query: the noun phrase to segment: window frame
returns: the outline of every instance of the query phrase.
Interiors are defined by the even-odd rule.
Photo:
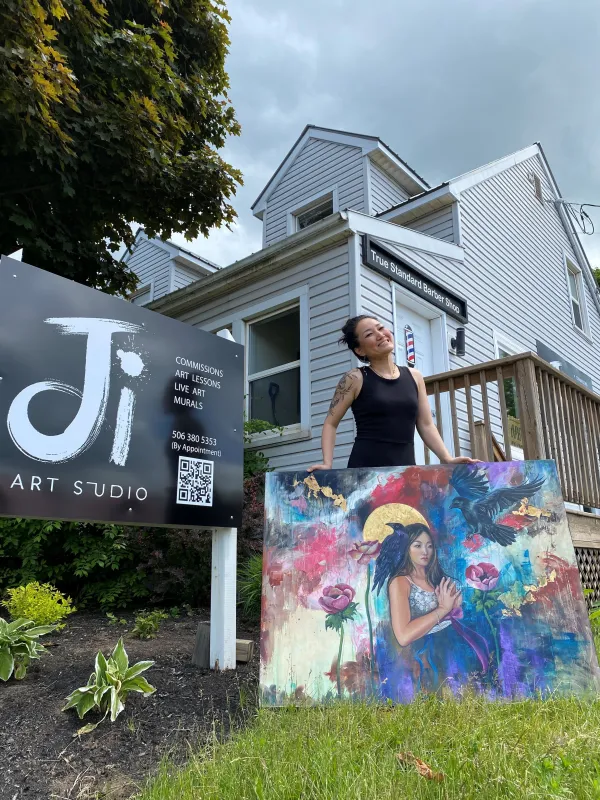
[[[326,190],[320,192],[302,201],[302,203],[289,211],[287,223],[288,236],[309,228],[318,223],[312,223],[301,230],[298,226],[298,216],[308,211],[317,206],[330,197],[332,201],[332,215],[339,211],[338,187],[337,184]]]
[[[143,285],[138,288],[128,297],[128,301],[134,304],[134,300],[141,295],[146,294],[144,293],[149,292],[149,299],[145,303],[139,304],[135,304],[143,307],[153,302],[154,298],[154,281],[152,278],[149,282]]]
[[[299,337],[301,341],[301,315],[300,302],[296,301],[262,314],[252,319],[246,321],[245,349],[248,354],[245,370],[245,384],[246,390],[245,403],[246,418],[250,419],[251,400],[250,389],[251,382],[276,375],[298,368],[300,372],[300,394],[302,390],[301,384],[302,380],[302,358],[258,372],[250,374],[249,369],[250,339],[252,326],[290,311],[298,310]],[[283,427],[284,431],[288,433],[299,433],[302,428],[302,408],[300,408],[300,421]]]
[[[253,434],[250,441],[243,446],[248,449],[311,439],[312,435],[311,422],[310,330],[309,325],[309,285],[303,285],[289,291],[281,293],[261,302],[237,310],[210,322],[204,329],[214,333],[221,329],[229,327],[236,342],[244,344],[244,413],[248,416],[250,404],[248,374],[248,325],[293,306],[300,306],[300,424],[285,427],[282,434],[268,432]]]
[[[566,253],[564,253],[564,263],[567,293],[570,315],[573,327],[575,331],[591,342],[591,339],[585,289],[582,270],[575,260]],[[581,319],[581,327],[577,324],[574,309],[575,302],[578,306]],[[572,293],[571,280],[571,275],[574,277],[578,296],[574,298]]]

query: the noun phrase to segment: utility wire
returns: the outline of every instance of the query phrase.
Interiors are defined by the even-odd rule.
[[[584,210],[588,207],[591,208],[600,208],[600,204],[594,204],[588,203],[582,204],[563,202],[563,204],[572,220],[582,233],[586,235],[593,235],[595,232],[595,227],[592,219],[589,214]]]

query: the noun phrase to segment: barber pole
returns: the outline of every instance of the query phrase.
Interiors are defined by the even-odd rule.
[[[405,335],[406,361],[408,366],[414,367],[416,362],[415,346],[414,341],[414,334],[412,328],[408,325],[404,327]]]

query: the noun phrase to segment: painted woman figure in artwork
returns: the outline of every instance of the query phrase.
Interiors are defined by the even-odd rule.
[[[406,525],[389,523],[392,533],[384,539],[376,562],[373,591],[377,596],[387,583],[390,625],[378,625],[376,651],[382,694],[395,701],[408,702],[419,692],[432,692],[445,685],[452,689],[486,673],[489,663],[489,652],[486,639],[460,622],[462,615],[462,595],[455,583],[444,571],[439,561],[435,541],[428,527],[420,523]]]

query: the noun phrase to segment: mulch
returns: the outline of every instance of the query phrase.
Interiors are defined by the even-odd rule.
[[[183,763],[192,749],[202,748],[216,736],[226,736],[232,726],[242,725],[255,706],[258,677],[258,626],[238,626],[238,638],[255,640],[255,654],[251,663],[239,665],[236,671],[213,672],[192,666],[191,660],[198,621],[208,621],[208,611],[164,621],[156,639],[143,641],[129,636],[124,632],[133,628],[133,615],[126,613],[127,627],[110,625],[105,615],[80,613],[72,615],[62,632],[44,638],[54,644],[40,661],[32,663],[25,680],[0,683],[0,800],[85,800],[101,797],[107,800],[123,800],[137,793],[157,768],[162,757],[167,754],[176,763]],[[94,732],[78,737],[75,732],[84,724],[99,719],[90,711],[81,722],[75,711],[61,712],[67,694],[88,681],[98,649],[108,655],[122,634],[130,663],[150,659],[156,663],[144,675],[157,690],[151,697],[129,694],[124,710],[113,724],[107,718]]]

